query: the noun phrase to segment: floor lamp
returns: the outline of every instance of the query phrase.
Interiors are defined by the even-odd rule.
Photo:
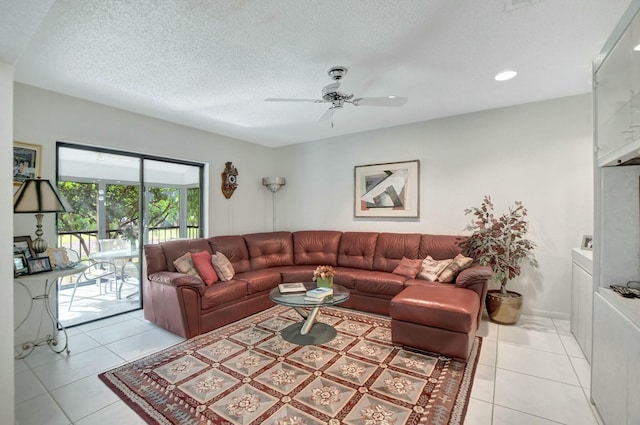
[[[42,238],[43,234],[42,225],[43,213],[60,212],[70,212],[72,210],[67,201],[48,180],[38,178],[25,180],[14,195],[13,201],[14,207],[14,213],[36,213],[35,215],[37,222],[35,234],[36,238],[32,243],[32,247],[36,255],[40,254],[46,251],[48,247],[47,241]]]
[[[282,186],[286,185],[286,179],[283,177],[266,177],[262,179],[262,185],[266,187],[270,191],[272,192],[272,204],[273,212],[272,216],[273,220],[273,231],[277,230],[276,229],[276,211],[275,196],[276,192],[280,190]]]

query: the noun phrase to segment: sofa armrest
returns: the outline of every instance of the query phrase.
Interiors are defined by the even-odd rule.
[[[473,266],[464,270],[457,275],[455,282],[455,286],[472,290],[478,293],[482,302],[484,302],[484,298],[486,294],[489,279],[491,279],[493,275],[491,268],[487,266],[473,265]]]
[[[149,281],[178,287],[179,286],[187,286],[204,287],[204,284],[202,280],[196,277],[177,272],[160,271],[152,274],[147,277]]]

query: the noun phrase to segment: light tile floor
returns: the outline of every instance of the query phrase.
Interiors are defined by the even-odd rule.
[[[522,316],[517,325],[505,326],[483,320],[478,334],[484,338],[469,405],[464,425],[555,425],[559,424],[576,425],[596,425],[602,423],[593,405],[589,403],[590,379],[590,367],[575,339],[569,331],[569,321],[533,316]]]
[[[569,331],[568,321],[524,315],[516,326],[503,326],[483,320],[479,333],[484,339],[467,414],[464,425],[514,425],[601,424],[588,400],[590,380],[589,365]],[[71,353],[69,357],[55,354],[45,347],[38,347],[27,359],[15,361],[16,403],[16,424],[21,425],[61,424],[96,425],[117,425],[140,424],[145,423],[97,378],[97,374],[137,358],[178,343],[184,340],[151,324],[143,319],[142,311],[136,311],[69,329]]]

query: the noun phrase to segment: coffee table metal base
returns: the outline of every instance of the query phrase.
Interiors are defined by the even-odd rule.
[[[324,323],[314,323],[309,332],[305,334],[300,333],[306,322],[298,322],[300,323],[295,323],[285,328],[281,331],[281,335],[284,340],[299,345],[319,345],[330,341],[336,337],[337,333],[336,329],[333,327]]]

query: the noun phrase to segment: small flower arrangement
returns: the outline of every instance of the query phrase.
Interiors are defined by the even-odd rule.
[[[332,266],[322,265],[324,266],[318,266],[315,270],[313,274],[313,280],[315,281],[318,279],[332,279],[335,275],[336,273]]]

